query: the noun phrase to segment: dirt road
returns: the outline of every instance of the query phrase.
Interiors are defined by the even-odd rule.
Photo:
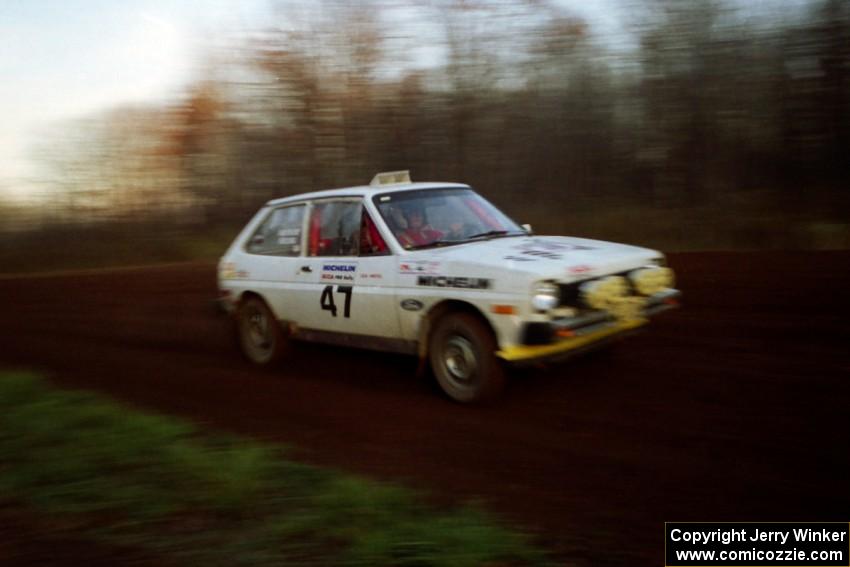
[[[98,390],[141,407],[191,418],[204,424],[292,445],[298,458],[427,489],[438,501],[479,500],[508,521],[534,530],[568,563],[579,565],[663,565],[663,521],[844,520],[850,516],[850,253],[784,253],[687,254],[670,257],[685,295],[683,310],[662,315],[646,332],[619,344],[611,352],[517,375],[500,404],[485,408],[462,407],[446,401],[428,381],[414,377],[415,361],[406,357],[307,345],[274,374],[249,368],[236,354],[223,321],[209,306],[215,291],[213,265],[185,265],[85,274],[0,280],[1,365],[45,369],[58,384]]]

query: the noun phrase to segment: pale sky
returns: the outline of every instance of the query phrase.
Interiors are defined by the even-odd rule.
[[[25,195],[29,189],[26,179],[34,174],[36,168],[31,155],[33,143],[50,134],[51,126],[121,104],[163,101],[172,97],[191,79],[205,48],[228,34],[261,26],[267,3],[263,0],[1,0],[0,5],[0,194]]]
[[[192,79],[205,52],[211,46],[222,45],[244,33],[269,27],[271,0],[0,0],[0,196],[27,197],[32,187],[28,181],[36,175],[37,165],[32,155],[34,145],[52,134],[50,130],[73,119],[127,103],[154,103],[171,99]],[[619,0],[559,0],[564,7],[589,21],[593,29],[610,37],[621,36],[626,32],[616,7]],[[749,0],[748,4],[770,9],[773,4],[801,4],[807,0]]]

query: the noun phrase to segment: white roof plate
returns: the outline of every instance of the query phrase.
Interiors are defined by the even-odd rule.
[[[370,183],[370,186],[376,187],[399,184],[411,183],[411,179],[409,170],[399,170],[401,171],[382,172],[375,175]]]

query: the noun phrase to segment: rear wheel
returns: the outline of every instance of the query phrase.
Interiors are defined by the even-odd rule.
[[[282,331],[278,322],[264,301],[257,297],[249,297],[241,303],[237,312],[236,322],[239,345],[242,352],[247,359],[255,364],[262,366],[269,366],[280,360],[285,353],[288,342]]]
[[[494,398],[503,389],[505,382],[504,370],[495,355],[497,345],[490,328],[479,318],[471,313],[450,313],[439,320],[431,337],[429,352],[431,365],[438,383],[447,395],[459,402],[479,402]]]

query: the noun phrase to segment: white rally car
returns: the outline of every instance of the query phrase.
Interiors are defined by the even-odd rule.
[[[466,185],[451,183],[412,183],[407,172],[378,173],[369,185],[303,194],[268,202],[245,227],[221,259],[218,274],[222,305],[234,318],[241,350],[250,361],[266,366],[280,359],[293,338],[415,354],[430,365],[443,391],[460,402],[478,401],[495,395],[505,383],[505,363],[520,363],[552,358],[594,346],[645,324],[648,317],[676,305],[679,292],[673,288],[673,275],[659,251],[588,239],[532,235],[529,228],[518,225]]]

